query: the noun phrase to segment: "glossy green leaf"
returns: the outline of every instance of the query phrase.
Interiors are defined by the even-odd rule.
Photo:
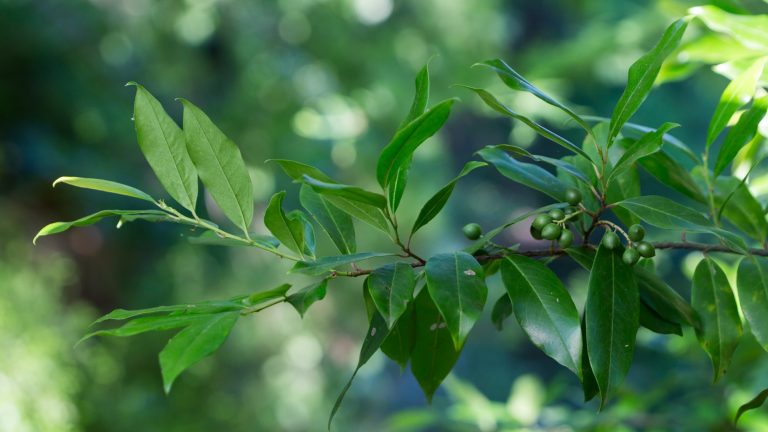
[[[409,302],[406,310],[397,321],[390,331],[387,337],[381,347],[382,352],[397,363],[404,370],[411,356],[414,346],[416,335],[416,315],[414,306],[414,302]]]
[[[680,165],[663,150],[642,158],[638,162],[645,170],[663,184],[675,190],[692,199],[702,202],[706,199],[704,194],[691,176],[689,170]]]
[[[247,233],[253,217],[253,211],[254,201],[251,180],[239,149],[208,117],[205,113],[190,102],[183,99],[181,101],[184,107],[183,128],[188,151],[202,181],[206,188],[228,219]]]
[[[641,301],[639,311],[639,325],[659,334],[673,334],[682,336],[682,329],[680,325],[666,320],[650,307]]]
[[[722,95],[711,120],[707,131],[706,144],[707,150],[714,141],[725,128],[736,111],[744,105],[751,99],[755,92],[758,81],[763,71],[767,58],[763,57],[754,62],[745,72],[729,83]]]
[[[543,162],[556,167],[564,171],[570,175],[575,179],[589,186],[592,182],[583,171],[573,164],[569,163],[566,158],[559,159],[533,154],[518,146],[504,144],[502,145],[492,146],[492,148],[499,148],[519,157],[526,157],[538,162]]]
[[[293,210],[286,215],[290,222],[298,221],[301,225],[302,229],[303,249],[303,255],[313,259],[315,258],[316,248],[316,240],[314,230],[312,223],[302,210]]]
[[[376,173],[379,184],[384,188],[390,186],[400,169],[409,162],[415,150],[442,127],[447,120],[452,106],[456,99],[448,99],[437,104],[399,130],[390,142],[382,151],[378,159]]]
[[[512,301],[515,316],[522,328],[537,347],[581,378],[581,357],[582,345],[578,312],[570,295],[556,275],[545,265],[538,261],[521,255],[511,254],[503,261],[501,267],[502,279]]]
[[[304,254],[304,226],[301,220],[297,217],[289,218],[284,212],[282,208],[282,202],[285,196],[285,191],[281,191],[273,195],[265,211],[264,218],[264,224],[275,237],[284,245],[291,250],[303,256]]]
[[[299,197],[302,205],[312,216],[328,235],[341,254],[350,254],[356,252],[356,237],[352,219],[348,214],[340,210],[328,202],[327,198],[316,192],[309,185],[302,185]]]
[[[427,63],[418,74],[415,80],[415,93],[413,101],[408,114],[398,128],[398,131],[404,128],[411,122],[415,120],[425,112],[428,103],[430,86],[429,72]],[[409,158],[397,171],[391,184],[387,189],[388,200],[393,211],[397,210],[405,190],[411,165],[412,158]]]
[[[745,112],[741,116],[738,121],[730,130],[726,136],[722,146],[719,150],[715,164],[714,171],[715,176],[720,175],[723,171],[733,160],[741,149],[751,141],[757,133],[759,124],[765,117],[768,110],[768,96],[764,96],[754,100],[752,106]]]
[[[120,183],[107,180],[89,178],[73,177],[61,177],[53,182],[54,188],[57,184],[62,183],[77,187],[105,192],[115,194],[127,196],[155,203],[153,198],[141,190]]]
[[[700,19],[711,29],[718,32],[730,35],[748,48],[759,50],[764,52],[768,50],[768,34],[760,29],[768,28],[768,15],[739,15],[728,13],[715,6],[699,6],[690,9],[690,13]]]
[[[73,227],[80,227],[94,224],[107,217],[120,217],[122,221],[145,220],[152,222],[167,221],[171,220],[167,213],[157,210],[103,210],[98,212],[73,221],[65,222],[54,222],[47,225],[40,230],[33,239],[34,244],[39,237],[60,233],[68,230]]]
[[[429,199],[421,209],[417,217],[411,230],[411,236],[419,229],[429,223],[432,219],[438,215],[445,205],[450,197],[454,189],[457,182],[472,171],[476,169],[487,165],[486,163],[474,161],[469,161],[458,175]]]
[[[248,247],[252,245],[246,241],[230,238],[222,237],[215,232],[211,231],[206,231],[197,236],[192,236],[188,237],[188,241],[193,244],[215,246],[240,247]],[[276,238],[268,235],[262,235],[252,232],[250,235],[250,241],[259,245],[260,247],[268,249],[277,249],[280,243]]]
[[[415,316],[415,340],[411,357],[411,371],[425,394],[427,400],[431,402],[433,396],[440,384],[450,372],[460,355],[461,347],[456,348],[446,322],[427,291],[422,289],[414,302]]]
[[[742,251],[746,249],[744,241],[739,237],[729,232],[714,227],[711,223],[703,214],[683,205],[664,197],[648,195],[628,199],[615,204],[637,215],[640,219],[649,224],[660,228],[669,229],[686,230],[692,232],[707,232],[715,235],[726,242],[728,246]]]
[[[146,159],[167,192],[181,205],[194,213],[198,192],[198,175],[187,148],[183,131],[166,112],[158,100],[142,86],[136,83],[132,82],[136,89],[136,94],[134,104],[134,122],[139,146]]]
[[[140,316],[157,314],[162,313],[170,313],[174,315],[185,314],[198,314],[212,313],[237,310],[245,308],[246,304],[242,301],[247,296],[241,296],[226,300],[222,300],[208,301],[196,303],[162,306],[134,310],[116,309],[94,321],[93,325],[109,320],[125,320]]]
[[[589,359],[601,395],[601,407],[616,392],[623,381],[630,367],[634,350],[636,333],[639,325],[639,296],[632,268],[621,260],[622,250],[616,249],[610,250],[601,245],[597,251],[592,269],[590,273],[588,295],[585,308],[587,344]]]
[[[381,209],[376,207],[353,201],[337,195],[324,195],[323,197],[335,207],[344,212],[380,230],[385,233],[389,234],[389,225]],[[316,168],[299,162],[287,160],[269,160],[278,164],[291,178],[298,181],[302,181],[305,175],[325,183],[336,183],[335,181]]]
[[[165,392],[170,392],[173,383],[181,372],[216,351],[224,342],[240,316],[240,312],[226,312],[207,316],[206,319],[188,326],[170,339],[164,349],[160,352],[159,357]]]
[[[635,277],[637,282],[641,300],[661,317],[665,320],[677,324],[684,324],[696,328],[700,326],[698,318],[691,305],[671,287],[655,274],[637,264],[634,268]]]
[[[378,311],[386,322],[388,328],[392,328],[394,324],[406,310],[408,304],[412,299],[416,281],[416,274],[411,265],[406,263],[396,263],[379,267],[372,272],[368,279],[367,286],[371,297]]]
[[[610,204],[641,195],[640,180],[638,170],[634,164],[619,176],[615,177],[609,184],[606,194],[606,202]],[[620,207],[615,206],[610,209],[619,219],[624,225],[629,226],[640,222],[640,219],[630,212]],[[583,218],[588,220],[584,223],[591,223],[590,217],[586,214]],[[590,205],[585,202],[585,206]]]
[[[714,371],[714,381],[718,380],[726,372],[742,332],[742,327],[734,295],[727,278],[722,269],[711,259],[706,257],[697,266],[693,277],[692,304],[701,321],[701,328],[696,332],[700,343],[711,359]]]
[[[680,125],[673,123],[665,123],[654,131],[645,134],[631,145],[629,146],[621,157],[615,164],[608,177],[609,182],[613,179],[631,169],[636,161],[644,157],[656,152],[661,148],[663,136],[670,130]]]
[[[83,337],[78,343],[95,336],[104,336],[127,337],[136,335],[152,331],[165,331],[179,328],[207,320],[211,314],[179,314],[177,315],[155,316],[144,316],[131,320],[119,327],[94,331]]]
[[[499,59],[492,59],[477,64],[477,65],[489,67],[494,70],[503,82],[509,87],[515,90],[528,92],[550,105],[558,108],[564,112],[569,116],[578,124],[586,130],[590,130],[589,126],[580,116],[564,105],[551,97],[535,86],[513,69],[505,62]]]
[[[308,184],[317,192],[324,195],[332,195],[341,197],[351,201],[357,202],[383,209],[385,208],[387,203],[386,199],[383,195],[367,191],[361,188],[355,186],[345,185],[333,182],[326,182],[304,175],[302,179],[304,183]]]
[[[250,305],[256,305],[265,302],[265,301],[283,298],[286,298],[286,294],[292,285],[287,283],[284,283],[274,288],[267,290],[256,292],[247,297],[246,302]]]
[[[495,327],[500,331],[503,329],[503,324],[505,320],[513,314],[513,306],[510,298],[508,294],[504,292],[494,304],[491,314],[491,320]]]
[[[749,255],[740,262],[737,274],[737,288],[741,309],[753,335],[763,348],[768,352],[768,258]]]
[[[367,331],[360,350],[358,362],[354,371],[343,388],[336,400],[333,407],[328,420],[328,430],[330,430],[332,421],[349,389],[360,368],[365,365],[372,356],[377,352],[388,335],[389,331],[386,320],[378,312],[374,311],[370,320],[369,326]],[[367,285],[371,280],[366,280]]]
[[[444,318],[457,351],[463,346],[465,340],[481,313],[487,297],[487,288],[483,279],[483,273],[482,266],[470,255],[464,252],[456,252],[435,255],[428,260],[425,269],[428,292]]]
[[[721,177],[716,179],[715,184],[715,203],[721,215],[746,234],[756,240],[763,242],[768,234],[768,224],[763,213],[761,204],[758,201],[752,194],[744,182],[734,177]]]
[[[768,397],[768,388],[762,391],[751,400],[744,404],[739,407],[736,415],[733,423],[737,423],[741,416],[748,411],[761,407],[765,402]]]
[[[581,361],[582,367],[582,387],[585,402],[589,401],[599,394],[599,388],[589,360],[589,352],[586,329],[586,320],[583,316],[580,323],[582,343],[582,357]]]
[[[655,47],[636,61],[629,69],[627,85],[615,108],[611,117],[608,141],[611,142],[619,133],[625,124],[643,103],[652,88],[664,61],[677,47],[688,25],[688,19],[680,19],[671,24]]]
[[[321,282],[307,286],[298,291],[287,296],[285,300],[295,308],[302,318],[311,305],[318,301],[324,299],[326,295],[328,280],[324,278]]]
[[[591,160],[591,158],[580,148],[565,138],[542,126],[530,119],[514,111],[510,108],[499,101],[495,96],[483,89],[461,85],[466,88],[476,93],[489,107],[498,112],[522,122],[542,136],[559,145],[577,154],[579,154]]]
[[[323,257],[313,261],[298,261],[290,271],[292,273],[299,273],[314,276],[318,276],[330,272],[337,271],[343,266],[378,257],[386,257],[395,255],[391,253],[373,253],[368,252],[347,255]]]
[[[516,182],[546,194],[561,202],[565,200],[565,193],[567,186],[551,173],[536,165],[520,162],[511,157],[504,151],[498,148],[491,147],[487,147],[477,152],[482,158],[494,166],[504,176]]]

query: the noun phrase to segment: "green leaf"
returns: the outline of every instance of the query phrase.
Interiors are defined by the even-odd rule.
[[[414,346],[416,334],[416,315],[414,306],[414,302],[409,302],[406,310],[397,321],[390,331],[387,337],[381,347],[382,352],[397,363],[404,370],[410,357]]]
[[[447,120],[452,106],[456,99],[449,99],[439,103],[409,123],[405,127],[398,131],[391,141],[382,151],[378,160],[376,173],[379,184],[384,188],[391,185],[400,169],[409,162],[415,150],[442,127]]]
[[[764,96],[754,100],[752,106],[744,113],[740,117],[738,121],[730,130],[726,136],[722,146],[718,153],[714,169],[715,176],[720,175],[723,171],[733,160],[740,150],[752,140],[757,133],[759,123],[765,118],[768,107],[768,96]]]
[[[499,101],[495,96],[483,89],[462,85],[458,85],[474,92],[491,108],[500,113],[522,122],[542,136],[559,145],[575,153],[583,156],[590,160],[589,155],[576,145],[552,131],[542,126],[530,119],[514,111],[510,108]]]
[[[595,396],[599,394],[599,390],[595,375],[593,373],[589,358],[586,328],[586,322],[585,317],[582,316],[580,328],[581,328],[582,347],[582,387],[585,402],[592,400]]]
[[[679,192],[688,197],[701,202],[703,202],[707,199],[690,174],[689,170],[680,165],[663,150],[647,156],[638,161],[641,166],[650,174],[663,184]]]
[[[632,116],[642,104],[651,90],[664,61],[677,47],[688,25],[688,20],[684,18],[676,21],[669,26],[660,40],[654,48],[636,61],[629,69],[627,85],[614,110],[611,118],[608,142],[618,135],[624,125]]]
[[[483,279],[483,273],[482,266],[470,255],[464,252],[455,252],[435,255],[426,262],[425,271],[428,291],[445,320],[457,351],[462,347],[471,329],[479,317],[481,313],[487,297],[487,288]]]
[[[648,270],[644,269],[639,266],[635,266],[634,271],[641,299],[643,302],[660,316],[667,321],[678,324],[683,324],[698,328],[700,324],[697,316],[690,304],[673,289],[655,274]]]
[[[206,231],[197,236],[192,236],[188,237],[188,240],[191,244],[202,245],[236,247],[247,247],[252,245],[247,242],[231,238],[220,237],[215,231]],[[250,235],[250,240],[255,243],[259,244],[262,248],[269,249],[276,249],[281,244],[276,238],[266,235],[262,235],[252,232]]]
[[[491,320],[495,327],[500,331],[503,329],[503,322],[509,317],[513,314],[513,307],[512,302],[508,294],[504,292],[494,304],[491,314]]]
[[[295,308],[302,318],[311,305],[318,301],[323,300],[326,295],[328,280],[324,278],[321,282],[307,286],[296,292],[287,296],[285,300]]]
[[[528,92],[550,105],[558,108],[570,116],[573,120],[587,131],[592,130],[589,126],[580,116],[564,105],[551,97],[536,87],[502,60],[498,59],[493,59],[476,64],[476,65],[489,67],[494,70],[503,82],[509,87],[515,90]]]
[[[665,123],[654,131],[645,134],[630,146],[626,150],[619,160],[615,164],[608,177],[609,182],[614,178],[621,175],[627,170],[631,169],[636,161],[642,158],[658,151],[661,147],[662,143],[662,139],[665,133],[680,125],[673,123]]]
[[[476,169],[487,165],[486,163],[474,161],[469,161],[458,175],[429,199],[421,209],[411,230],[411,236],[419,229],[429,223],[432,219],[438,215],[445,205],[450,197],[454,189],[457,182],[472,171]]]
[[[348,200],[376,207],[382,209],[386,208],[387,203],[386,199],[383,195],[367,191],[358,187],[354,186],[345,185],[333,182],[326,182],[304,175],[302,179],[304,183],[308,184],[317,192],[321,194],[338,196]]]
[[[406,263],[396,263],[383,266],[374,270],[369,277],[367,286],[373,302],[386,323],[388,328],[392,328],[394,324],[406,310],[408,304],[412,299],[416,281],[416,274],[411,265]]]
[[[565,200],[565,192],[568,188],[557,177],[537,165],[519,162],[510,156],[504,151],[498,148],[490,147],[487,147],[477,152],[483,159],[495,166],[498,171],[506,177],[516,182],[546,194],[561,202]]]
[[[300,192],[300,201],[302,205],[312,216],[328,235],[341,254],[350,254],[356,252],[356,238],[354,226],[351,217],[328,202],[327,198],[316,192],[309,185],[302,185]]]
[[[768,48],[768,35],[762,29],[768,28],[768,15],[742,15],[730,14],[715,6],[699,6],[690,9],[690,13],[700,19],[711,29],[717,32],[726,34],[731,36],[747,47],[753,49],[765,52]]]
[[[768,397],[768,389],[765,389],[756,396],[751,400],[744,404],[739,407],[733,423],[737,423],[739,419],[742,415],[748,411],[761,407],[765,402]]]
[[[139,189],[116,182],[101,179],[74,177],[61,177],[53,182],[53,187],[60,183],[68,184],[76,187],[95,190],[115,194],[127,196],[155,203],[155,200],[149,195]]]
[[[200,314],[239,310],[247,307],[241,300],[245,297],[242,296],[227,300],[206,301],[197,303],[162,306],[133,310],[116,309],[94,321],[91,326],[109,320],[124,320],[140,316],[161,313],[171,313],[175,316],[179,314]]]
[[[461,347],[456,348],[445,321],[426,289],[421,291],[414,302],[415,316],[415,340],[411,357],[411,370],[429,402],[440,384],[450,372],[460,355]]]
[[[762,74],[767,58],[763,57],[754,62],[750,67],[734,80],[730,82],[724,91],[716,108],[707,131],[706,146],[707,150],[725,128],[736,111],[750,100],[754,94],[760,77]]]
[[[183,128],[189,154],[198,171],[200,178],[213,198],[226,216],[246,233],[253,217],[253,209],[254,201],[251,181],[241,154],[235,143],[226,137],[223,133],[208,117],[204,112],[185,99],[180,99],[184,107]]]
[[[768,352],[768,259],[751,255],[747,255],[740,263],[737,274],[737,288],[741,309],[753,335],[763,348]]]
[[[141,85],[131,82],[136,88],[136,92],[134,104],[134,122],[139,146],[146,159],[165,189],[180,205],[194,213],[198,194],[198,175],[187,148],[183,131],[166,112],[158,100]]]
[[[674,148],[684,154],[695,163],[700,163],[701,161],[698,155],[692,151],[690,147],[677,138],[669,134],[665,134],[662,139],[663,143]],[[651,127],[634,123],[628,122],[623,125],[621,131],[622,135],[627,138],[638,139],[648,132],[653,132],[655,129]],[[610,121],[609,118],[597,116],[583,116],[586,120],[598,122],[603,122]]]
[[[571,370],[581,379],[582,374],[581,365],[582,345],[578,312],[570,295],[556,275],[545,265],[538,261],[521,255],[511,254],[503,261],[501,267],[502,279],[512,301],[515,316],[523,329],[535,345],[559,363]]]
[[[377,352],[388,335],[389,331],[386,320],[378,312],[374,311],[370,320],[369,326],[362,344],[357,365],[354,371],[340,393],[335,402],[329,417],[328,424],[328,430],[330,430],[332,421],[360,368],[367,363],[373,355]],[[365,284],[370,283],[367,278]],[[367,302],[372,300],[366,298]]]
[[[503,145],[491,146],[493,148],[499,148],[517,156],[526,157],[538,162],[543,162],[559,168],[569,174],[575,179],[588,186],[592,185],[591,180],[583,172],[583,171],[573,164],[569,163],[566,158],[558,159],[533,154],[522,148],[514,145],[502,144]]]
[[[55,234],[63,232],[73,227],[80,227],[94,224],[105,218],[117,216],[121,218],[122,222],[124,217],[127,221],[140,220],[145,220],[153,222],[171,220],[167,213],[157,210],[104,210],[81,218],[74,221],[64,222],[54,222],[47,225],[40,230],[32,240],[34,245],[39,237]]]
[[[715,382],[726,372],[742,332],[742,328],[735,299],[727,278],[721,268],[710,258],[705,257],[698,265],[694,273],[692,293],[692,304],[701,321],[701,328],[696,332],[700,343],[711,359],[713,365]]]
[[[254,293],[247,297],[247,303],[250,305],[256,305],[264,302],[270,300],[282,298],[285,298],[287,291],[291,288],[292,284],[284,283],[274,288],[267,290],[261,291]]]
[[[298,273],[313,276],[318,276],[330,272],[336,272],[342,266],[378,257],[385,257],[396,255],[392,253],[376,253],[366,252],[353,254],[336,256],[323,257],[313,261],[300,261],[296,263],[290,271],[290,273]]]
[[[224,342],[240,316],[239,312],[227,312],[208,316],[203,320],[193,324],[182,330],[169,340],[164,349],[160,352],[159,357],[165,392],[169,393],[176,378],[186,369],[216,351]]]
[[[284,190],[273,195],[268,205],[264,215],[264,224],[277,239],[284,245],[291,250],[303,256],[304,252],[304,226],[302,222],[298,217],[290,218],[283,212],[282,203],[286,193]]]
[[[715,235],[726,242],[728,246],[741,251],[747,249],[743,239],[727,231],[714,227],[706,217],[702,214],[667,198],[649,195],[627,199],[616,204],[633,213],[646,223],[660,228],[684,230],[692,232],[706,232]]]
[[[415,80],[415,93],[413,101],[408,114],[398,128],[398,131],[404,128],[411,122],[416,119],[424,113],[428,104],[430,81],[427,63],[418,74]],[[412,158],[409,158],[397,171],[391,186],[387,188],[388,199],[393,212],[398,208],[405,190],[411,165]]]
[[[305,175],[320,181],[328,183],[335,183],[335,181],[320,170],[312,166],[297,161],[282,159],[270,159],[265,162],[273,162],[278,164],[289,177],[296,181],[301,181]]]
[[[589,360],[599,388],[602,408],[610,395],[617,391],[623,381],[631,365],[639,319],[638,315],[639,299],[637,287],[632,269],[621,260],[622,250],[616,249],[610,250],[601,245],[597,251],[590,275],[588,294],[585,309]]]
[[[209,314],[182,314],[178,315],[158,316],[150,316],[137,318],[132,320],[117,328],[100,330],[89,333],[78,341],[78,344],[94,336],[103,336],[126,337],[132,336],[152,331],[165,331],[187,326],[199,322],[206,320]]]
[[[639,174],[635,164],[621,175],[615,178],[608,186],[606,197],[607,204],[614,203],[629,198],[640,196],[641,192]],[[614,206],[610,209],[619,219],[623,223],[628,226],[641,222],[638,217],[622,208]],[[588,215],[583,215],[583,219],[587,219],[587,223],[591,222]],[[587,206],[591,205],[584,199],[583,205]]]
[[[682,336],[682,329],[680,325],[666,320],[650,307],[643,302],[641,302],[639,312],[639,325],[659,334],[674,334]]]
[[[315,258],[316,248],[316,240],[314,232],[314,228],[311,222],[302,210],[293,210],[287,214],[287,217],[290,222],[298,221],[301,225],[302,229],[303,251],[303,255],[307,256],[313,259]]]

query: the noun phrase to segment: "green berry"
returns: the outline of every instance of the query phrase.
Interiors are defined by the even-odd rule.
[[[650,258],[655,256],[655,249],[653,245],[644,241],[642,241],[637,244],[637,249],[640,255],[645,258]]]
[[[567,217],[568,216],[572,215],[576,210],[572,207],[568,207],[564,209],[564,212]]]
[[[563,210],[559,209],[553,209],[548,212],[548,215],[554,220],[562,220],[565,216],[565,214]]]
[[[547,214],[539,214],[534,220],[532,224],[536,229],[542,230],[546,225],[551,223],[552,222],[552,218]]]
[[[562,230],[560,226],[553,223],[549,223],[542,230],[542,238],[549,240],[554,240],[559,238]]]
[[[618,236],[612,231],[607,231],[602,240],[602,245],[606,247],[607,249],[612,250],[620,246],[620,240]]]
[[[566,229],[562,231],[558,240],[560,247],[564,249],[570,247],[573,241],[573,234],[570,230]]]
[[[468,239],[473,240],[477,240],[482,235],[482,230],[480,226],[476,223],[469,223],[462,228],[463,233]]]
[[[531,225],[530,229],[530,233],[533,238],[537,240],[541,240],[543,238],[541,229],[536,228],[535,226]]]
[[[624,263],[630,266],[634,265],[639,260],[640,256],[639,252],[634,247],[629,247],[623,252],[622,259]]]
[[[634,224],[629,228],[628,235],[632,241],[637,242],[642,241],[645,235],[645,231],[643,227],[638,224]]]
[[[578,205],[582,200],[582,195],[580,191],[576,189],[570,188],[566,190],[565,197],[567,203],[574,206]]]

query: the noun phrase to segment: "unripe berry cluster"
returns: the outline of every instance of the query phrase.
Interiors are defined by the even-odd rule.
[[[628,265],[634,265],[641,257],[648,258],[655,256],[655,248],[651,243],[644,241],[645,231],[643,227],[638,224],[634,224],[629,229],[627,235],[630,241],[622,256],[622,260]],[[621,242],[617,234],[612,231],[607,231],[602,240],[602,245],[608,249],[614,249],[620,246]]]
[[[582,199],[581,193],[576,189],[568,189],[565,194],[566,202],[571,206],[564,209],[554,209],[546,213],[538,215],[533,221],[530,228],[530,232],[533,238],[557,241],[561,248],[569,248],[573,242],[574,237],[572,232],[568,226],[569,220],[578,210],[574,206],[579,205]]]

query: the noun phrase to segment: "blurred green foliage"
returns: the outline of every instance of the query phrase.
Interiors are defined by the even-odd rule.
[[[221,298],[277,285],[286,267],[256,252],[189,245],[177,228],[136,223],[117,230],[104,225],[73,231],[31,249],[32,234],[48,220],[66,220],[124,201],[72,189],[51,192],[50,183],[60,172],[121,180],[143,178],[141,186],[152,193],[161,190],[137,148],[131,119],[133,91],[121,86],[132,79],[144,84],[170,108],[179,94],[202,106],[243,150],[253,181],[260,214],[270,193],[295,186],[264,159],[286,157],[311,162],[342,181],[373,185],[372,163],[407,110],[415,73],[432,54],[433,100],[453,96],[464,98],[445,131],[417,152],[411,185],[402,205],[415,216],[416,206],[459,171],[462,163],[485,144],[541,145],[529,131],[489,114],[474,97],[449,85],[465,83],[497,90],[513,107],[559,127],[566,122],[559,112],[501,88],[492,75],[469,67],[473,62],[495,57],[505,58],[546,90],[587,114],[606,115],[621,92],[627,68],[656,38],[667,23],[698,3],[674,0],[610,2],[594,0],[490,1],[401,0],[157,1],[143,0],[0,0],[0,38],[5,41],[0,69],[0,288],[0,431],[127,430],[322,430],[334,397],[354,365],[366,324],[358,285],[343,281],[302,322],[291,308],[276,308],[241,322],[222,350],[179,379],[171,396],[163,397],[156,356],[164,336],[141,336],[140,347],[125,340],[99,340],[71,349],[101,310]],[[498,334],[485,316],[458,364],[457,372],[428,408],[417,385],[378,355],[361,371],[336,422],[336,430],[727,430],[735,408],[768,383],[767,365],[752,363],[761,350],[753,340],[739,347],[735,363],[755,366],[732,371],[724,382],[711,387],[709,365],[691,333],[680,339],[641,332],[637,360],[623,394],[598,417],[594,403],[582,405],[577,381],[532,346],[513,325]],[[449,201],[448,212],[418,234],[425,254],[461,243],[460,226],[471,220],[490,227],[542,202],[542,196],[509,185],[488,170],[470,176],[456,187],[472,202]],[[691,143],[702,143],[709,117],[726,80],[705,70],[686,80],[658,88],[635,119],[640,123],[678,122],[685,126],[677,134]],[[688,255],[666,253],[657,261],[680,292],[687,296],[692,268]],[[575,269],[562,275],[576,298],[585,296],[585,274]],[[727,10],[767,10],[765,1],[712,1]],[[758,410],[743,419],[744,430],[768,430],[768,415]],[[527,233],[511,230],[504,242],[520,242]],[[384,239],[359,238],[361,251]],[[491,300],[503,292],[495,282]],[[181,106],[168,110],[179,120]]]

